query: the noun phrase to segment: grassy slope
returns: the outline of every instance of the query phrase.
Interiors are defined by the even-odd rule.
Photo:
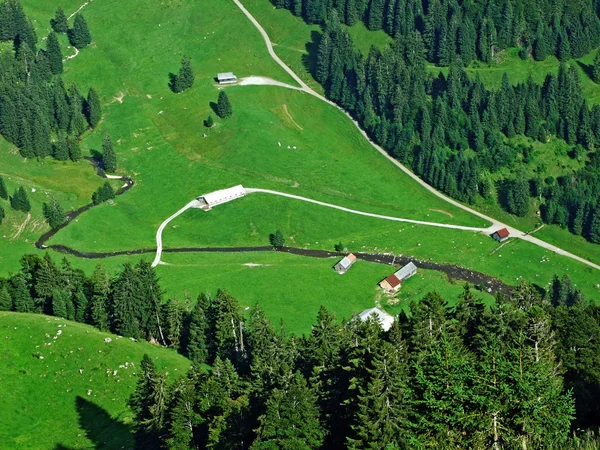
[[[39,315],[0,312],[0,384],[3,391],[0,412],[0,447],[14,449],[52,449],[61,445],[67,448],[103,448],[112,449],[131,448],[133,444],[129,426],[131,415],[126,402],[135,385],[135,374],[144,353],[148,353],[160,369],[168,369],[172,378],[185,372],[189,365],[186,359],[172,351],[98,331],[89,326],[56,318]],[[111,337],[113,342],[105,343],[105,337]],[[61,335],[54,339],[58,330],[63,330]],[[120,369],[127,361],[130,367]]]
[[[116,9],[108,5],[101,8],[92,3],[84,10],[94,36],[94,44],[67,63],[66,80],[76,82],[84,88],[89,84],[97,87],[106,103],[104,120],[99,131],[86,140],[87,147],[98,149],[102,132],[109,132],[115,141],[122,170],[135,175],[137,184],[133,191],[117,201],[117,207],[103,206],[81,217],[79,223],[58,234],[54,242],[85,244],[86,249],[127,248],[152,245],[155,229],[161,221],[193,196],[236,183],[285,190],[357,207],[359,202],[365,207],[397,215],[446,221],[446,213],[432,213],[429,209],[448,209],[447,205],[426,193],[391,166],[370,148],[341,113],[304,94],[271,87],[230,88],[229,92],[235,111],[233,118],[219,122],[204,140],[202,121],[211,111],[209,103],[218,97],[212,79],[217,71],[232,70],[239,75],[262,74],[289,82],[288,76],[270,60],[260,36],[243,15],[230,3],[219,3],[207,9],[180,3],[141,9],[138,0]],[[181,53],[190,54],[198,76],[194,88],[184,94],[174,95],[166,88],[167,72],[176,70]],[[105,25],[120,23],[133,10],[139,15],[136,23],[142,24],[144,32],[138,34]],[[450,207],[457,222],[480,225],[481,221]],[[234,42],[226,38],[233,28],[242,37]],[[153,47],[153,42],[164,42],[166,37],[172,38],[168,45]],[[283,105],[287,105],[289,112],[302,130],[286,115]],[[112,99],[122,93],[123,104]],[[287,151],[287,145],[297,146],[297,151]],[[105,239],[108,228],[112,231],[111,239]],[[169,174],[186,174],[166,178]]]
[[[49,158],[41,162],[33,160],[24,160],[20,155],[16,154],[6,141],[0,139],[0,175],[4,180],[10,196],[20,185],[25,188],[32,206],[31,217],[27,220],[27,214],[12,210],[8,201],[0,199],[0,203],[5,209],[6,217],[0,228],[0,275],[16,267],[18,259],[26,252],[34,251],[33,243],[48,227],[42,215],[42,204],[53,197],[57,199],[66,211],[76,208],[90,202],[92,193],[104,182],[96,175],[95,171],[87,161],[76,163],[55,161]],[[19,231],[26,220],[27,224]]]

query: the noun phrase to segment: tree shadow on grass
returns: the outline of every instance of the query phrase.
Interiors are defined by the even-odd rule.
[[[302,55],[302,62],[306,70],[316,79],[317,65],[317,55],[318,47],[322,37],[322,33],[315,31],[311,31],[311,41],[307,42],[305,46],[307,53]]]
[[[93,443],[93,448],[98,449],[113,449],[134,448],[133,431],[131,428],[110,416],[107,411],[90,401],[77,395],[75,402],[77,411],[79,415],[79,425],[85,432],[86,437]],[[53,450],[70,450],[72,449],[59,443]]]
[[[586,64],[580,61],[577,61],[577,63],[586,75],[586,76],[592,80],[593,80],[593,65],[589,64]]]
[[[218,115],[218,107],[217,103],[213,102],[210,102],[209,105],[213,112]]]

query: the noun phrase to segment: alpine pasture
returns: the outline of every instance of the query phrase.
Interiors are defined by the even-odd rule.
[[[100,331],[90,326],[54,317],[32,314],[0,312],[0,383],[2,387],[2,407],[0,411],[0,448],[12,449],[107,448],[111,449],[130,448],[134,445],[129,423],[132,415],[126,403],[135,386],[137,369],[144,353],[148,354],[157,365],[170,373],[173,380],[188,369],[190,361],[173,351],[142,342],[136,342]]]

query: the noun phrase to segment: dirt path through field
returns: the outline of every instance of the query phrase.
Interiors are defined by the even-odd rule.
[[[286,114],[293,123],[301,130],[303,130],[303,128],[295,121],[293,117],[290,113],[286,104],[283,104],[283,108]]]

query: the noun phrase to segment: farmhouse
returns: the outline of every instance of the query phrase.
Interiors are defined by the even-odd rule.
[[[372,318],[379,322],[380,325],[384,331],[388,331],[391,327],[394,321],[394,317],[387,313],[377,308],[371,308],[361,312],[358,316],[364,323],[368,318]]]
[[[417,266],[411,262],[406,265],[393,274],[389,276],[378,284],[387,292],[394,293],[400,289],[402,282],[411,277],[417,273]]]
[[[218,73],[217,78],[219,84],[228,84],[235,83],[237,82],[237,78],[232,72],[228,72],[226,73]]]
[[[509,231],[505,228],[503,228],[498,230],[491,235],[492,238],[499,242],[503,242],[506,241],[509,237]]]
[[[344,273],[354,264],[356,260],[356,256],[354,254],[350,253],[337,263],[334,267],[334,268],[339,274],[343,274]]]
[[[238,185],[233,187],[225,189],[215,191],[204,195],[197,199],[205,204],[205,209],[210,209],[214,206],[239,198],[243,197],[245,194],[245,190],[242,185]]]

